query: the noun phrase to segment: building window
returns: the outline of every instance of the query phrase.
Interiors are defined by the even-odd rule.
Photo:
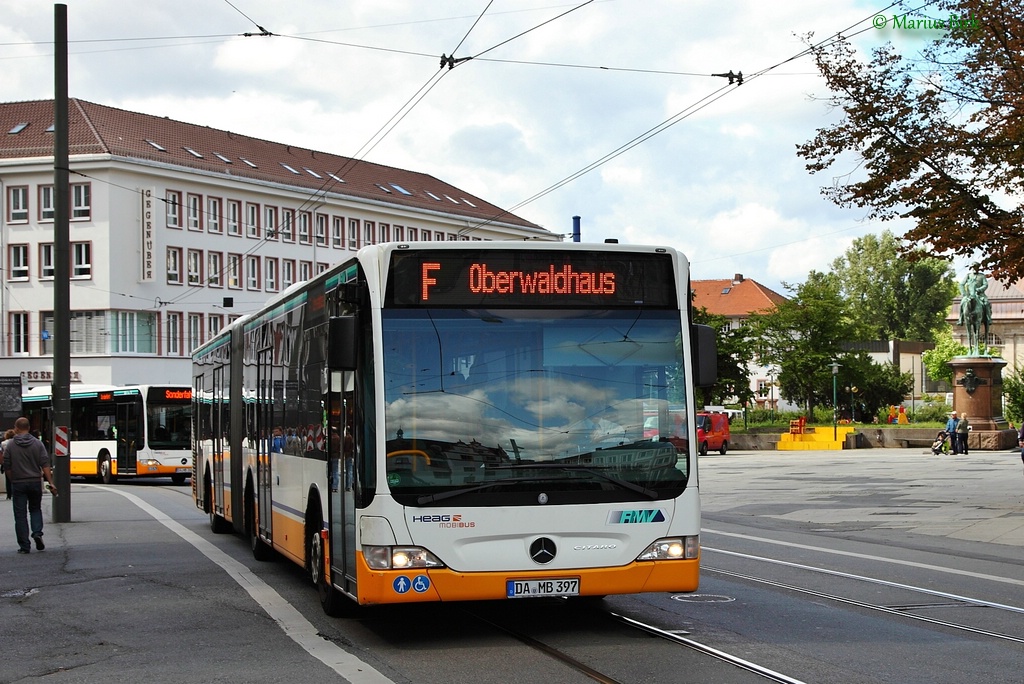
[[[182,356],[181,341],[181,321],[182,317],[180,313],[167,313],[165,318],[166,338],[165,354],[169,356]]]
[[[394,227],[393,225],[394,239],[397,243],[398,242],[404,241],[404,229],[402,226],[396,225]]]
[[[295,283],[295,261],[290,259],[282,260],[282,288],[286,289]]]
[[[379,242],[385,243],[390,241],[390,225],[381,223],[378,227],[378,234]]]
[[[344,218],[336,216],[332,218],[331,245],[333,248],[342,249],[344,248],[344,236],[343,232],[344,228]]]
[[[76,242],[71,244],[72,252],[72,279],[85,279],[91,277],[91,243],[87,242]]]
[[[71,220],[88,220],[91,216],[91,185],[88,183],[80,183],[78,184],[71,184],[72,197],[71,208]]]
[[[223,287],[223,253],[211,251],[207,253],[207,284],[212,287]]]
[[[408,237],[409,241],[417,241],[417,229],[413,227],[408,227]]]
[[[281,231],[282,240],[288,242],[295,242],[295,214],[294,210],[282,209],[281,227]]]
[[[260,238],[259,227],[259,204],[246,203],[246,236],[252,238]]]
[[[187,225],[189,230],[199,231],[203,230],[202,219],[202,200],[201,196],[192,194],[187,194]]]
[[[202,314],[188,314],[188,340],[190,349],[194,349],[198,347],[202,344]]]
[[[150,354],[156,352],[156,316],[154,312],[128,311],[113,311],[111,318],[113,323],[111,334],[111,353],[129,353]]]
[[[165,197],[166,209],[166,224],[168,228],[181,228],[181,193],[177,191],[172,191],[168,190]]]
[[[306,281],[312,278],[312,262],[308,261],[301,261],[299,265],[299,277],[300,281]]]
[[[237,254],[228,254],[227,282],[227,286],[232,289],[241,289],[241,255]]]
[[[374,244],[374,223],[367,220],[364,224],[364,228],[363,239],[362,244],[365,246]]]
[[[13,186],[8,189],[8,210],[7,219],[9,223],[27,223],[29,214],[28,203],[28,186]]]
[[[223,325],[223,316],[219,314],[207,314],[207,339],[212,339],[219,331]]]
[[[29,354],[29,314],[26,312],[14,312],[10,314],[10,322],[11,342],[10,353],[13,355],[20,355],[24,356]]]
[[[434,241],[444,241],[445,239],[444,233],[439,231],[435,231],[434,234]]]
[[[27,281],[29,278],[29,257],[28,253],[29,247],[26,243],[25,244],[9,245],[8,250],[8,261],[9,267],[7,281]]]
[[[188,284],[191,286],[199,286],[203,284],[202,267],[202,260],[203,254],[201,250],[197,250],[189,249],[187,253],[187,270]]]
[[[264,267],[265,271],[265,289],[269,292],[277,292],[279,288],[279,280],[278,265],[279,263],[277,258],[269,257],[265,259]]]
[[[260,257],[256,256],[247,256],[246,277],[246,281],[247,289],[256,290],[260,290]]]
[[[39,221],[53,221],[55,216],[54,185],[41,185],[39,188]]]
[[[348,247],[349,250],[357,250],[359,246],[358,244],[359,228],[359,221],[356,219],[350,219],[349,222]]]
[[[53,243],[42,243],[40,246],[40,267],[39,278],[42,280],[52,280],[54,277],[54,247]]]
[[[327,226],[327,216],[323,214],[316,214],[315,219],[315,241],[317,245],[326,247],[328,245]]]
[[[227,215],[226,217],[227,231],[228,235],[241,236],[241,202],[234,200],[229,200],[227,204]]]
[[[182,284],[182,249],[174,247],[167,247],[167,259],[166,263],[167,275],[167,283],[178,285]]]
[[[317,262],[316,267],[316,273],[319,274],[324,272],[329,269],[329,264],[324,262]]]
[[[278,236],[279,228],[277,220],[277,207],[265,206],[264,209],[264,226],[266,239],[271,240],[277,240]]]
[[[112,338],[110,332],[116,323],[111,323],[108,327],[108,312],[112,316],[118,312],[96,311],[88,310],[86,311],[71,311],[69,328],[70,350],[71,354],[107,354],[112,344],[107,344]],[[41,330],[44,334],[40,335],[41,341],[41,355],[51,354],[53,350],[51,341],[54,328],[54,317],[52,311],[42,311],[41,316]]]
[[[222,200],[219,198],[207,197],[207,204],[206,221],[208,233],[221,233],[223,229],[221,224],[222,206]]]
[[[299,242],[303,244],[312,244],[310,220],[311,220],[310,212],[300,212],[298,216],[298,232]]]
[[[424,241],[431,241],[431,232],[428,230],[424,229],[421,234],[421,240]]]

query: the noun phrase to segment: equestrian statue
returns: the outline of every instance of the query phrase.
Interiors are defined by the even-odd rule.
[[[982,356],[987,347],[988,334],[992,321],[992,314],[991,305],[985,291],[988,286],[988,279],[980,272],[968,272],[960,284],[961,299],[960,303],[958,324],[966,328],[968,336],[969,356]]]

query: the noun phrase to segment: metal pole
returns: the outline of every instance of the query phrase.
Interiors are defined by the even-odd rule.
[[[51,430],[59,426],[68,426],[70,417],[70,300],[69,209],[70,199],[69,176],[69,140],[67,38],[67,5],[56,3],[54,30],[55,60],[54,135],[54,305],[52,407]],[[70,454],[68,449],[61,449],[61,455],[57,456],[56,437],[51,431],[50,445],[54,458],[52,465],[57,494],[52,507],[52,522],[69,522],[71,518],[70,489]]]
[[[837,432],[837,377],[840,364],[834,361],[830,365],[833,376],[833,441],[838,441]]]

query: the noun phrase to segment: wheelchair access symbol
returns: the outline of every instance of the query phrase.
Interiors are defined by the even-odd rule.
[[[393,582],[393,588],[396,593],[401,594],[405,594],[411,589],[417,593],[423,593],[429,590],[430,586],[430,579],[425,575],[420,575],[415,577],[411,580],[406,576],[400,574]]]

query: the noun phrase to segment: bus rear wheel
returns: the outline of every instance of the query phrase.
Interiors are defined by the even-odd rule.
[[[250,481],[246,488],[245,497],[245,529],[249,540],[250,546],[254,559],[261,562],[271,560],[272,556],[272,548],[260,538],[257,523],[255,507],[255,499]]]

